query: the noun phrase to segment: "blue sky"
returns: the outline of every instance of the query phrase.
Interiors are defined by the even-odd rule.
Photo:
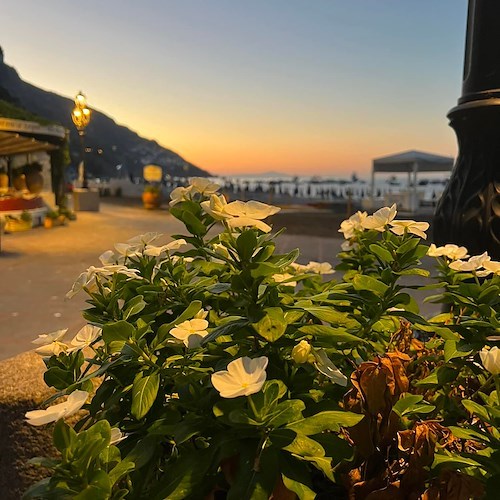
[[[116,0],[77,2],[58,0],[3,0],[1,43],[8,63],[16,67],[23,78],[44,88],[72,97],[81,89],[87,94],[90,105],[113,116],[116,120],[184,155],[187,159],[215,173],[272,171],[331,175],[368,172],[372,158],[408,149],[420,149],[456,156],[456,140],[445,116],[460,95],[467,7],[467,0],[175,0]]]

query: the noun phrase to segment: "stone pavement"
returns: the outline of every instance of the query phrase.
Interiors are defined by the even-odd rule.
[[[183,225],[169,214],[167,210],[147,211],[138,205],[126,206],[107,202],[103,198],[100,212],[79,212],[77,221],[71,222],[66,226],[48,230],[37,228],[27,232],[3,235],[0,257],[0,361],[33,348],[31,341],[39,334],[69,327],[70,333],[75,333],[85,323],[80,312],[86,307],[84,294],[78,294],[70,300],[65,300],[65,295],[79,274],[92,265],[99,265],[98,256],[118,242],[123,242],[136,235],[151,231],[155,231],[165,234],[167,242],[169,235],[183,232]],[[342,240],[338,237],[337,228],[332,226],[331,238],[306,235],[286,234],[280,235],[278,250],[282,253],[298,247],[301,251],[300,263],[307,263],[311,260],[335,262]]]

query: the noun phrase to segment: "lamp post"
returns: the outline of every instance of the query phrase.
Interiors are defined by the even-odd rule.
[[[487,251],[492,258],[500,261],[500,54],[500,2],[495,0],[469,0],[462,95],[457,104],[448,114],[451,126],[456,132],[459,148],[459,154],[449,182],[437,206],[434,221],[434,238],[437,244],[454,243],[466,246],[472,256]]]
[[[80,139],[80,155],[79,178],[82,184],[81,187],[87,190],[88,184],[84,161],[85,155],[84,138],[85,134],[85,130],[90,121],[91,111],[87,106],[86,98],[84,94],[80,91],[75,98],[74,103],[74,107],[71,114],[72,120],[78,132]]]

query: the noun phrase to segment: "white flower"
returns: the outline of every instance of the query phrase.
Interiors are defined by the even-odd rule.
[[[222,187],[218,184],[213,182],[206,178],[200,177],[193,177],[188,180],[190,180],[190,186],[192,189],[194,191],[207,196],[211,195],[215,193]]]
[[[97,290],[96,279],[99,276],[109,277],[115,274],[122,274],[132,279],[136,279],[141,277],[138,270],[128,268],[127,266],[119,264],[111,264],[98,268],[91,265],[85,272],[81,273],[73,285],[70,291],[66,294],[66,298],[70,299],[71,298],[84,288],[91,292]]]
[[[329,274],[333,274],[335,272],[332,266],[329,262],[325,262],[319,263],[321,262],[310,261],[308,265],[306,266],[307,270],[307,271],[323,275]]]
[[[54,405],[44,410],[36,410],[25,413],[25,416],[29,424],[36,426],[44,425],[72,415],[79,411],[86,401],[89,395],[87,391],[76,390],[70,394],[65,402]]]
[[[142,251],[141,246],[136,244],[132,245],[128,243],[115,243],[115,248],[121,257],[137,257],[142,255]],[[112,263],[107,265],[113,265]]]
[[[390,229],[394,234],[402,236],[405,232],[417,235],[423,239],[428,238],[425,232],[429,227],[429,223],[425,222],[418,222],[411,220],[395,220],[390,223],[391,227]]]
[[[67,332],[67,329],[62,329],[47,334],[43,334],[39,335],[37,339],[33,340],[32,343],[41,347],[36,348],[35,351],[38,354],[45,357],[49,357],[53,355],[58,355],[62,352],[65,352],[68,348],[68,344],[61,342],[61,340]]]
[[[465,247],[452,244],[447,244],[444,246],[438,247],[434,244],[431,244],[428,250],[427,255],[433,257],[437,257],[444,256],[452,260],[457,260],[466,258],[468,252]]]
[[[306,340],[302,340],[297,344],[296,344],[292,350],[292,358],[297,364],[302,364],[307,362],[311,353],[312,348],[310,344]]]
[[[290,267],[297,273],[307,273],[308,271],[308,266],[294,262],[295,263],[290,264]]]
[[[170,334],[177,339],[182,340],[186,347],[191,348],[199,347],[203,338],[209,334],[207,330],[209,323],[204,319],[195,318],[195,319],[185,321],[177,325],[172,329],[170,330]]]
[[[144,254],[150,256],[159,257],[165,254],[170,251],[179,249],[182,246],[187,244],[184,239],[177,239],[165,245],[159,247],[150,245],[147,245]]]
[[[397,213],[396,204],[394,204],[390,207],[384,207],[378,210],[372,215],[366,217],[361,223],[362,227],[366,229],[373,229],[382,232],[384,231],[386,226],[393,221]]]
[[[482,268],[486,262],[490,261],[491,258],[488,255],[486,251],[483,254],[475,256],[470,257],[467,261],[459,260],[450,263],[449,266],[452,269],[456,271],[465,271],[463,272],[472,271],[476,271]]]
[[[283,283],[283,285],[287,286],[294,287],[298,284],[297,283],[296,281],[288,281],[286,280],[291,280],[289,279],[294,277],[293,276],[292,274],[288,273],[281,274],[277,273],[272,276],[273,280],[277,283]],[[285,281],[288,282],[284,283]]]
[[[342,222],[338,231],[343,233],[346,240],[352,238],[357,230],[363,230],[363,221],[368,217],[367,212],[358,211],[350,217]]]
[[[169,202],[170,206],[173,206],[178,203],[183,201],[190,200],[191,198],[191,192],[193,191],[193,187],[191,186],[187,186],[189,187],[178,187],[173,190],[170,194],[171,201]]]
[[[212,217],[216,220],[223,220],[231,217],[230,215],[225,213],[225,208],[227,204],[225,197],[222,195],[218,195],[212,194],[209,200],[201,202],[200,204],[203,210]]]
[[[480,355],[481,361],[485,369],[494,375],[500,375],[500,349],[496,346],[490,349],[483,348],[479,353]]]
[[[73,351],[85,348],[94,342],[102,333],[102,329],[98,327],[93,325],[88,324],[81,328],[80,330],[70,342],[71,347],[70,347],[69,351]]]
[[[335,383],[342,386],[346,386],[348,380],[346,376],[341,373],[341,372],[333,363],[328,357],[325,351],[321,349],[317,350],[314,350],[313,353],[316,360],[315,365],[318,370],[324,375],[331,379]]]
[[[342,241],[341,248],[344,252],[347,252],[355,248],[356,248],[356,243],[351,243],[351,241],[347,240],[343,242]]]
[[[116,264],[118,260],[117,257],[112,250],[108,250],[99,256],[99,260],[105,267],[105,265]]]
[[[161,233],[155,232],[148,232],[143,234],[135,236],[127,241],[128,244],[132,246],[135,245],[146,246],[157,240],[163,236]]]
[[[267,375],[265,370],[268,364],[268,358],[264,356],[253,359],[245,356],[237,359],[229,363],[226,370],[220,371],[212,374],[211,379],[213,385],[223,398],[232,398],[254,394],[260,391],[266,379]]]
[[[228,224],[230,228],[249,227],[255,227],[264,232],[270,232],[272,228],[263,222],[262,220],[280,211],[280,208],[269,205],[256,201],[243,202],[238,200],[227,204],[224,208],[224,212],[232,217],[228,219]]]
[[[96,283],[95,274],[93,271],[95,267],[92,266],[84,272],[80,274],[72,286],[71,290],[67,292],[66,297],[68,300],[85,288],[92,292],[96,289]]]
[[[486,261],[483,263],[483,267],[490,272],[500,275],[500,262],[498,261],[493,261],[489,260],[491,261]]]
[[[111,427],[110,445],[114,445],[126,439],[126,437],[121,431],[119,428],[113,427],[112,429]]]

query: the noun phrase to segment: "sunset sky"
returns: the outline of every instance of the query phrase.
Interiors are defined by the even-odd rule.
[[[7,63],[15,67],[24,80],[72,98],[81,89],[87,96],[90,106],[111,115],[115,120],[181,154],[185,159],[215,174],[278,171],[293,174],[344,175],[367,175],[372,158],[413,148],[456,157],[456,140],[445,116],[460,96],[467,8],[466,0],[90,0],[81,3],[65,0],[2,0],[0,41]]]

